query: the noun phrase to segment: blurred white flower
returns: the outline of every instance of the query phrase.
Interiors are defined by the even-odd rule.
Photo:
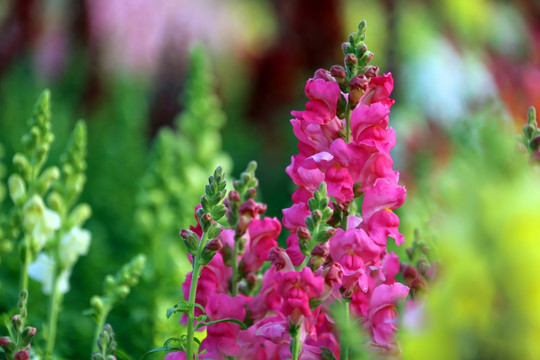
[[[44,253],[40,253],[35,261],[29,265],[28,272],[29,277],[37,281],[42,283],[42,289],[43,293],[49,295],[52,293],[55,264],[54,260]],[[70,268],[61,272],[58,278],[57,286],[60,293],[66,293],[69,289],[69,279],[71,272]]]
[[[69,232],[64,235],[60,241],[60,252],[59,254],[61,263],[66,268],[71,269],[81,255],[86,255],[90,244],[91,236],[90,232],[77,226],[72,228]]]
[[[41,197],[37,195],[33,195],[25,204],[23,208],[23,223],[25,231],[29,234],[31,234],[33,250],[39,252],[45,245],[48,240],[60,226],[60,218],[57,213],[47,208],[46,207]]]

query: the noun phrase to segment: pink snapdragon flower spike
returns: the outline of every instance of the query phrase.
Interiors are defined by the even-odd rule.
[[[207,335],[199,349],[199,359],[293,359],[348,358],[346,337],[340,338],[340,325],[332,317],[336,302],[348,307],[349,320],[367,331],[371,346],[389,353],[397,350],[396,336],[398,315],[397,304],[408,296],[409,288],[396,280],[402,267],[397,255],[386,248],[390,236],[398,246],[404,242],[404,236],[399,231],[399,216],[393,211],[402,205],[406,196],[405,188],[399,184],[399,173],[393,169],[394,162],[390,153],[396,142],[396,133],[390,126],[389,112],[394,101],[389,97],[393,88],[392,74],[378,75],[378,68],[368,65],[373,56],[365,45],[365,22],[342,46],[345,56],[345,66],[332,66],[329,70],[319,69],[305,85],[305,93],[308,99],[304,109],[292,112],[292,129],[298,140],[298,153],[293,154],[286,172],[297,187],[291,197],[292,205],[283,210],[282,222],[275,218],[264,217],[266,206],[255,201],[257,181],[254,176],[255,165],[251,164],[229,193],[220,211],[211,211],[208,203],[213,197],[201,199],[200,224],[192,230],[203,244],[209,231],[220,233],[214,237],[223,247],[199,273],[194,281],[189,274],[183,287],[186,298],[190,288],[198,290],[189,300],[203,306],[209,320],[236,319],[250,325],[242,330],[239,324],[229,321],[206,325]],[[224,206],[229,227],[225,231],[213,220],[214,214],[221,214]],[[276,241],[283,227],[290,232],[286,238],[286,249],[279,248]],[[193,233],[187,239],[196,244]],[[226,193],[221,189],[219,195],[225,197]],[[197,307],[195,315],[202,314]]]
[[[387,251],[388,238],[392,237],[398,246],[405,241],[399,230],[399,217],[393,211],[402,205],[406,196],[405,188],[399,185],[399,173],[393,169],[394,162],[390,153],[396,142],[396,133],[389,125],[389,112],[395,101],[389,97],[393,89],[393,79],[390,73],[379,76],[379,69],[368,64],[374,55],[365,49],[365,23],[360,23],[358,33],[353,33],[342,47],[345,55],[345,66],[332,66],[330,70],[318,69],[313,78],[307,81],[305,89],[308,100],[304,110],[293,111],[291,124],[298,141],[298,153],[292,156],[286,171],[298,189],[292,195],[292,206],[283,210],[283,226],[292,233],[287,238],[287,253],[296,267],[309,266],[315,271],[312,275],[324,278],[324,288],[318,295],[312,294],[300,275],[308,272],[305,267],[295,272],[275,272],[276,290],[283,298],[281,313],[292,318],[293,323],[302,322],[302,335],[292,329],[293,345],[302,342],[304,347],[301,352],[291,344],[295,358],[318,358],[320,350],[312,346],[328,335],[328,331],[317,324],[322,318],[331,319],[329,312],[331,303],[350,297],[349,309],[370,331],[374,344],[387,346],[393,342],[397,316],[395,303],[408,295],[408,288],[395,280],[401,266],[396,255]],[[323,181],[327,190],[324,195],[331,199],[329,206],[333,216],[321,222],[324,207],[318,208],[321,196],[316,191]],[[314,305],[321,304],[315,311],[325,316],[314,316],[308,305],[310,297]],[[331,226],[333,232],[324,231],[328,236],[321,236],[320,226]],[[362,216],[354,212],[354,201]],[[329,254],[318,254],[327,247]],[[335,347],[326,346],[336,354]]]

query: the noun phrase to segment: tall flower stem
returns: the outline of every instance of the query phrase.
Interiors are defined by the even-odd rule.
[[[31,261],[31,248],[30,250],[31,243],[29,235],[25,235],[23,241],[24,250],[23,261],[21,265],[22,267],[20,275],[20,290],[28,290],[28,268]]]
[[[53,282],[52,292],[49,303],[49,313],[48,332],[45,359],[52,359],[55,343],[58,318],[60,307],[62,301],[63,295],[58,289],[58,280],[59,276],[55,270],[55,274]]]
[[[194,258],[193,263],[193,268],[188,305],[188,318],[187,341],[187,346],[186,359],[193,360],[193,355],[194,351],[193,347],[194,341],[194,312],[196,295],[198,280],[200,276],[201,268],[199,261],[200,257],[208,239],[206,233],[204,233],[198,248],[197,254]]]
[[[341,348],[340,355],[340,360],[347,360],[349,359],[349,355],[348,342],[344,340],[344,334],[342,333],[340,337],[340,350]],[[343,301],[344,306],[345,320],[348,322],[346,323],[350,322],[349,306],[349,302]]]
[[[292,356],[292,360],[298,360],[300,356],[302,346],[302,342],[300,340],[300,330],[301,324],[297,329],[294,335],[293,339]]]
[[[345,112],[346,128],[346,143],[350,143],[351,133],[351,111],[350,104],[347,104],[347,107]]]
[[[92,345],[92,352],[96,352],[99,351],[98,344],[97,344],[101,331],[102,331],[105,324],[106,319],[111,309],[111,306],[107,304],[108,305],[104,305],[104,307],[99,313],[96,322],[96,328]]]

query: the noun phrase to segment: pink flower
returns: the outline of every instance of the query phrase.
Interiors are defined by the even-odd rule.
[[[337,101],[340,95],[340,90],[338,84],[332,81],[326,81],[322,79],[311,79],[306,83],[305,90],[306,96],[310,99],[306,104],[306,111],[293,111],[292,115],[301,120],[305,120],[317,123],[323,125],[334,118],[336,114]]]
[[[368,221],[371,216],[376,212],[385,208],[396,209],[402,205],[406,196],[406,191],[404,187],[397,185],[397,182],[392,182],[385,179],[377,179],[372,188],[366,189],[362,209],[362,216],[364,221]]]
[[[379,246],[368,236],[364,230],[360,229],[350,229],[346,231],[339,229],[336,235],[330,239],[330,252],[332,259],[342,265],[345,276],[351,275],[359,271],[364,271],[365,264],[375,259],[380,254],[381,250]]]
[[[238,358],[241,360],[250,360],[255,359],[259,360],[282,359],[290,358],[291,354],[289,350],[290,336],[288,332],[288,323],[283,315],[269,316],[257,322],[256,322],[246,330],[240,331],[238,338],[238,343],[241,347],[242,351]]]
[[[281,310],[285,316],[290,316],[293,323],[298,323],[302,315],[306,317],[310,316],[311,312],[309,304],[309,300],[320,295],[324,289],[324,279],[321,277],[315,277],[311,269],[306,267],[300,272],[277,272],[274,277],[277,284],[277,290],[283,297],[283,302]]]
[[[175,352],[171,352],[167,354],[164,358],[164,360],[186,360],[186,354],[182,351],[179,351]]]
[[[370,217],[367,223],[362,223],[361,227],[365,229],[376,243],[382,246],[386,246],[387,240],[389,236],[395,239],[396,245],[400,245],[405,242],[404,237],[399,231],[398,228],[400,221],[398,216],[393,211],[388,208],[386,208],[377,212]]]
[[[210,353],[221,354],[232,356],[237,356],[240,352],[240,346],[236,343],[236,338],[240,330],[240,325],[232,322],[222,322],[211,325],[207,327],[207,336],[203,341],[201,345],[201,350],[206,350]],[[212,320],[232,318],[243,321],[246,313],[244,306],[246,301],[241,297],[234,297],[224,294],[215,294],[210,297],[207,305],[205,306],[206,312]],[[224,359],[223,355],[219,356]]]
[[[389,108],[393,105],[395,101],[389,98],[389,96],[393,89],[393,79],[391,74],[387,73],[382,76],[377,76],[371,78],[367,88],[366,92],[360,101],[361,104],[369,104],[380,103]]]
[[[245,231],[250,223],[254,219],[259,219],[261,215],[265,213],[268,207],[265,204],[257,203],[252,199],[249,199],[241,205],[239,209],[239,216],[238,229],[242,235],[244,231]]]
[[[273,312],[277,313],[281,307],[282,303],[282,297],[276,290],[274,276],[276,272],[276,267],[272,265],[265,273],[263,277],[263,282],[261,288],[256,296],[251,300],[247,306],[247,309],[250,313],[250,317],[253,319],[261,319],[269,312]]]
[[[268,258],[269,250],[278,245],[276,240],[281,231],[281,224],[277,218],[269,218],[267,217],[262,220],[255,219],[251,221],[248,228],[249,239],[248,247],[242,261],[244,265],[244,271],[251,272],[258,270],[265,261],[269,260]]]
[[[291,158],[291,164],[286,168],[286,172],[297,186],[305,186],[309,189],[314,190],[318,188],[318,184],[324,180],[324,172],[318,167],[317,160],[321,161],[325,160],[320,156],[316,158],[311,157],[307,157],[302,154],[297,154]],[[328,153],[324,153],[330,157],[329,161],[332,156]]]
[[[283,225],[288,231],[294,232],[300,227],[305,227],[305,220],[308,215],[309,217],[311,213],[307,204],[308,203],[298,203],[288,208],[282,210],[283,214]]]
[[[397,310],[395,306],[398,301],[406,298],[409,291],[409,287],[397,282],[391,285],[382,284],[376,287],[373,292],[370,301],[368,314],[368,318],[373,334],[373,338],[376,343],[383,345],[389,345],[394,342],[397,329],[395,322],[397,318]]]
[[[292,233],[287,237],[286,242],[287,247],[286,252],[292,262],[293,266],[299,266],[304,261],[305,257],[305,256],[301,251],[296,233]]]
[[[391,112],[388,108],[381,104],[366,105],[358,105],[351,113],[351,131],[354,142],[360,142],[361,137],[367,129],[374,127],[387,128],[389,120],[388,115]]]

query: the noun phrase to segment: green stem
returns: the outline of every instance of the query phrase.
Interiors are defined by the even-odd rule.
[[[206,233],[204,233],[198,248],[197,254],[194,258],[193,263],[193,268],[188,305],[188,319],[186,359],[193,360],[193,355],[194,351],[193,347],[194,341],[194,307],[195,301],[198,281],[200,276],[201,268],[199,261],[200,257],[208,239]]]
[[[55,343],[57,326],[58,318],[60,307],[63,297],[62,293],[58,292],[58,275],[55,270],[52,293],[50,298],[49,307],[49,318],[47,342],[46,348],[45,359],[52,359]]]
[[[294,338],[293,339],[292,360],[298,360],[301,352],[302,344],[300,340],[300,329],[298,329],[295,334]]]
[[[348,342],[344,340],[344,333],[340,334],[340,350],[341,348],[340,356],[340,360],[347,360],[349,359],[349,355]],[[348,325],[350,321],[349,304],[348,302],[343,302],[345,305],[345,312],[346,322]]]
[[[105,303],[103,308],[99,313],[96,322],[96,328],[92,345],[92,353],[100,351],[99,350],[98,345],[97,343],[101,332],[105,324],[106,319],[111,309],[111,305],[105,305]]]
[[[346,126],[346,143],[350,143],[351,133],[351,109],[349,104],[347,104],[347,107],[345,112]]]
[[[232,272],[231,287],[232,297],[237,296],[238,292],[237,286],[238,272],[237,255],[238,257],[238,243],[239,237],[235,235],[232,258]]]
[[[20,290],[28,290],[28,268],[31,261],[32,254],[31,253],[30,249],[31,243],[29,235],[25,235],[23,240],[24,252],[21,274],[20,279]]]

